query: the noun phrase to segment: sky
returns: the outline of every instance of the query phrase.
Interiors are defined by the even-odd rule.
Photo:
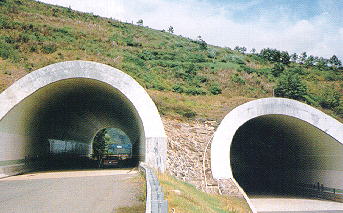
[[[292,53],[298,53],[306,52],[311,55],[329,58],[334,54],[343,60],[343,0],[338,0],[38,0],[42,2],[69,7],[73,9],[123,21],[136,23],[139,19],[143,19],[143,25],[160,30],[173,26],[175,34],[195,39],[199,36],[209,44],[225,47],[246,46],[249,52],[253,47],[258,51],[264,48],[274,48]]]

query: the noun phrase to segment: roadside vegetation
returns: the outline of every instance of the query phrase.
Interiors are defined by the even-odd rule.
[[[146,181],[144,176],[142,173],[137,176],[133,178],[126,180],[130,183],[127,184],[133,184],[137,185],[137,191],[138,191],[135,197],[136,201],[134,202],[136,203],[131,206],[123,207],[115,209],[115,212],[118,213],[145,213],[146,201]]]
[[[251,211],[248,205],[244,199],[213,194],[208,194],[199,190],[197,190],[194,186],[179,180],[169,175],[165,174],[159,174],[158,178],[163,189],[165,197],[168,201],[169,212],[181,213],[197,213],[201,212],[212,213],[225,213],[229,212],[236,213],[247,213]]]
[[[44,4],[31,0],[0,0],[0,92],[25,74],[53,63],[69,60],[89,60],[110,65],[125,72],[134,78],[144,87],[153,98],[162,114],[182,119],[204,119],[221,120],[229,110],[247,101],[259,98],[275,96],[291,98],[307,103],[342,121],[343,117],[343,68],[340,60],[334,55],[328,59],[309,55],[305,52],[299,55],[269,48],[264,49],[257,53],[255,49],[248,51],[245,47],[225,48],[218,47],[207,44],[200,36],[194,40],[172,34],[175,29],[171,26],[166,26],[166,30],[155,30],[143,25],[145,20],[137,20],[137,23],[125,23],[112,19],[102,18],[92,14],[79,12],[66,8]]]

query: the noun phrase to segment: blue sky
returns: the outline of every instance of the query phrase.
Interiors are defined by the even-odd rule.
[[[249,50],[253,48],[260,49],[267,47],[299,53],[306,51],[309,54],[329,58],[334,54],[343,60],[343,0],[218,0],[127,0],[39,0],[43,2],[69,7],[73,9],[113,18],[118,20],[136,23],[139,19],[143,19],[144,25],[156,29],[166,29],[170,26],[174,27],[176,34],[194,38],[200,35],[208,43],[224,47],[246,46]]]

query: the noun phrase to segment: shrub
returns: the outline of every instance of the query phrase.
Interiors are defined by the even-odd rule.
[[[172,91],[175,92],[180,93],[184,93],[186,89],[185,88],[183,85],[179,84],[175,84],[172,88]]]
[[[190,58],[191,61],[197,63],[207,62],[208,61],[204,55],[200,54],[192,54],[192,56]]]
[[[8,75],[12,75],[12,71],[8,70],[6,70],[5,72],[4,70],[4,74]]]
[[[334,109],[334,110],[337,115],[342,118],[343,118],[343,106],[341,105],[337,107]]]
[[[221,89],[219,84],[217,83],[215,83],[211,85],[210,90],[211,94],[216,95],[221,94],[222,93],[222,89]]]
[[[57,46],[54,44],[47,44],[43,46],[42,47],[42,52],[46,54],[50,54],[55,52],[57,50]]]
[[[264,75],[264,76],[268,76],[271,72],[271,68],[259,68],[261,69],[257,69],[256,72],[259,76]]]
[[[228,61],[238,64],[244,65],[245,63],[245,62],[242,57],[240,57],[236,55],[232,55],[234,54],[230,55],[229,55],[226,57]]]
[[[139,57],[144,60],[154,60],[158,59],[158,52],[156,51],[152,51],[144,50],[143,52],[139,54]]]
[[[152,88],[157,89],[155,90],[163,91],[167,90],[167,86],[162,82],[158,81],[154,80],[156,81],[153,81]]]
[[[20,42],[25,43],[29,42],[30,38],[30,36],[26,33],[21,33],[17,41]]]
[[[178,106],[176,107],[175,107],[174,111],[178,114],[184,117],[188,118],[192,118],[196,116],[197,115],[196,112],[195,112],[188,108],[182,106]]]
[[[279,77],[281,75],[285,68],[284,68],[283,64],[279,63],[276,63],[271,70],[272,75],[275,77]]]
[[[243,77],[236,73],[232,75],[231,74],[231,79],[234,83],[245,84],[245,79],[244,81]]]
[[[288,53],[289,52],[283,51],[281,53],[281,51],[274,49],[268,48],[264,48],[266,49],[262,49],[260,53],[260,56],[266,60],[273,62],[285,64],[289,64],[290,62],[290,57]]]
[[[7,17],[1,16],[0,17],[0,29],[15,29],[15,28],[17,24],[16,22],[11,22]]]
[[[31,45],[29,51],[32,52],[37,52],[38,51],[38,47],[36,45],[32,45],[32,47]]]
[[[275,90],[275,95],[279,97],[292,98],[290,99],[301,100],[305,100],[305,96],[307,95],[307,89],[306,85],[302,82],[298,74],[294,74],[294,73],[287,71],[289,72],[284,72],[280,77],[277,83]]]
[[[196,80],[201,83],[205,83],[208,82],[208,78],[206,76],[202,76],[198,75],[200,76],[196,76]]]
[[[319,101],[320,106],[327,109],[334,109],[334,108],[339,106],[340,104],[340,97],[341,95],[333,88],[327,88],[326,87],[320,96]]]
[[[256,71],[256,69],[243,65],[244,66],[241,66],[243,70],[244,71],[249,74],[257,72]]]
[[[13,46],[9,44],[0,40],[0,57],[6,60],[6,59],[10,59],[14,62],[16,62],[18,61],[20,57],[19,56],[19,52],[12,47]]]
[[[292,68],[288,70],[293,73],[293,74],[304,75],[306,74],[305,70],[303,68],[299,67],[294,67],[296,68]]]
[[[206,91],[204,89],[195,87],[188,87],[187,89],[186,87],[185,93],[189,95],[206,95]]]
[[[220,60],[222,62],[226,62],[230,61],[230,57],[231,58],[229,54],[225,54],[225,56],[224,54]]]
[[[136,47],[141,47],[142,45],[141,43],[137,42],[131,37],[127,37],[122,40],[126,43],[127,46]]]
[[[209,49],[208,52],[207,56],[210,58],[214,58],[212,59],[216,58],[217,54],[217,51],[214,49]]]
[[[202,36],[198,36],[197,40],[193,41],[193,42],[198,44],[201,50],[207,50],[207,43],[200,37]]]
[[[318,97],[314,95],[310,94],[308,94],[304,96],[305,102],[310,105],[315,106],[319,106],[318,101]]]
[[[343,79],[343,75],[341,75],[337,73],[337,74],[333,72],[328,71],[328,73],[327,71],[324,75],[325,80],[328,81],[342,81]]]

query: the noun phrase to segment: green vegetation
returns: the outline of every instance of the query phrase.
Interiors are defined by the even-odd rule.
[[[105,133],[107,133],[107,129],[103,129],[99,131],[94,138],[93,143],[93,154],[96,159],[100,161],[106,153],[107,148],[110,140],[110,138],[108,134]]]
[[[289,98],[299,100],[305,100],[305,96],[307,95],[307,89],[306,85],[302,82],[298,74],[297,73],[289,72],[283,72],[278,81],[277,85],[275,89],[275,95],[281,97]]]
[[[341,62],[335,55],[328,59],[309,55],[305,52],[299,55],[273,49],[266,48],[257,53],[255,49],[248,53],[246,47],[222,48],[207,44],[200,36],[194,40],[175,35],[173,27],[169,27],[168,32],[151,29],[143,26],[143,20],[137,20],[137,25],[120,22],[112,19],[102,18],[92,14],[79,12],[66,8],[44,4],[31,0],[0,0],[0,92],[6,88],[17,79],[29,72],[56,62],[71,60],[87,60],[107,64],[124,71],[137,80],[153,96],[162,114],[187,119],[203,118],[208,119],[221,119],[231,108],[237,106],[230,103],[239,103],[257,98],[273,96],[273,88],[278,96],[293,98],[310,104],[342,121],[343,68]],[[177,107],[171,106],[170,101],[177,102]],[[212,109],[219,106],[218,110]]]
[[[251,212],[250,208],[244,199],[219,195],[212,194],[208,194],[197,189],[192,185],[186,183],[166,174],[159,174],[158,178],[163,189],[165,197],[168,201],[169,212],[197,213],[201,212],[214,213],[222,213],[226,212],[245,213]]]

